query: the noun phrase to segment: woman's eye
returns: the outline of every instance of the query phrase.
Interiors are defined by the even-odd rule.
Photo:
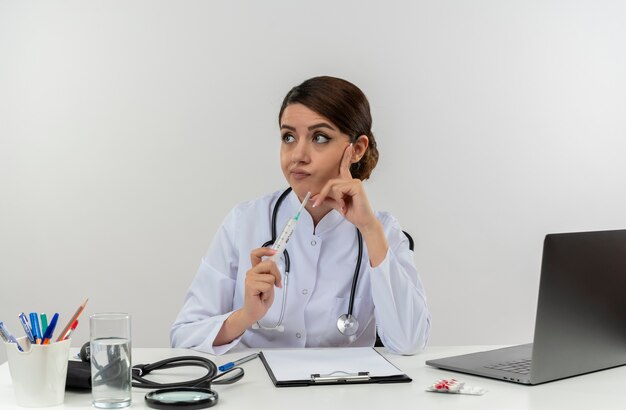
[[[316,134],[313,138],[314,142],[320,144],[325,143],[329,141],[329,138],[326,136],[322,134]]]
[[[295,138],[290,134],[284,134],[282,137],[282,141],[285,143],[290,143],[295,141]]]

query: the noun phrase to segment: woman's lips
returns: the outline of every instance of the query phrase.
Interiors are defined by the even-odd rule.
[[[302,171],[292,171],[291,174],[294,179],[299,180],[303,179],[309,176],[310,174],[306,172]]]

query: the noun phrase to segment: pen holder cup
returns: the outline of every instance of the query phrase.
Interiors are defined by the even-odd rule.
[[[62,404],[64,400],[66,379],[69,356],[70,339],[45,345],[31,344],[27,337],[17,339],[24,352],[19,351],[15,343],[5,343],[10,371],[17,404],[23,407],[44,407]]]

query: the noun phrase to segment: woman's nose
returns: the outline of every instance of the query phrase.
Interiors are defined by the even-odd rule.
[[[304,139],[299,139],[294,145],[292,152],[292,162],[308,162],[309,158],[309,149],[308,145]]]

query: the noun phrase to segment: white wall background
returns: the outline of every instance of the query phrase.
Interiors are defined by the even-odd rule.
[[[325,74],[343,77],[359,85],[370,98],[381,155],[380,164],[366,188],[375,207],[392,211],[416,240],[416,263],[426,286],[433,317],[432,344],[505,344],[531,341],[543,236],[548,232],[626,228],[626,137],[626,3],[619,1],[318,1],[314,2],[274,1],[69,1],[33,2],[0,0],[0,319],[19,335],[18,312],[59,312],[65,321],[85,297],[91,299],[72,343],[77,346],[88,339],[87,316],[93,312],[115,310],[133,313],[134,346],[167,346],[169,330],[201,258],[224,215],[236,203],[285,186],[278,164],[279,137],[276,112],[288,88],[312,76]]]

